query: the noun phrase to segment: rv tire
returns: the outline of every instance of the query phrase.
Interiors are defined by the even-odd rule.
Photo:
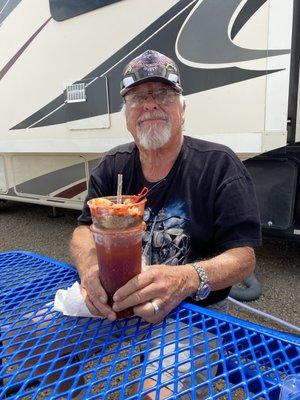
[[[0,200],[0,210],[6,208],[7,206],[7,202],[8,204],[7,200],[1,199]]]

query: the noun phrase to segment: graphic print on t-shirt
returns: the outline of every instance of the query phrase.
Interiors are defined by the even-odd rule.
[[[144,217],[147,227],[143,237],[144,253],[143,251],[144,260],[146,265],[160,264],[177,265],[184,264],[190,247],[190,238],[186,233],[184,228],[188,220],[184,208],[184,202],[175,202],[159,210],[159,212],[155,215],[150,207],[145,209]]]

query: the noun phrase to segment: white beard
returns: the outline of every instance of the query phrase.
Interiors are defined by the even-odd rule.
[[[163,128],[160,123],[152,123],[146,128],[142,128],[139,124],[139,120],[143,120],[145,118],[162,118],[160,117],[166,118],[166,116],[163,112],[155,110],[157,111],[148,112],[144,113],[142,117],[140,117],[137,124],[136,129],[137,136],[142,147],[147,150],[156,150],[163,146],[170,140],[172,132],[171,131],[171,124],[169,120]]]
[[[155,123],[150,125],[148,129],[143,129],[138,126],[136,131],[139,142],[142,147],[147,150],[154,150],[158,149],[162,147],[170,140],[171,136],[171,128],[170,124],[162,128],[159,123]]]

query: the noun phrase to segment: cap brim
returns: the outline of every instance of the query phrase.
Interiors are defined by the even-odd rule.
[[[121,96],[124,96],[128,91],[142,83],[153,81],[157,81],[162,82],[173,88],[176,92],[181,93],[182,93],[182,89],[178,84],[171,81],[166,78],[164,78],[160,76],[153,76],[149,77],[146,77],[139,80],[131,84],[125,88],[123,88],[120,92]]]

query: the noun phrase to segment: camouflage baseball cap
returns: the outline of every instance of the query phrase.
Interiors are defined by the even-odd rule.
[[[120,94],[123,96],[133,87],[141,83],[149,81],[161,81],[173,87],[178,93],[182,92],[178,67],[174,61],[165,55],[153,50],[147,50],[129,62],[124,69],[121,84],[121,89]]]

